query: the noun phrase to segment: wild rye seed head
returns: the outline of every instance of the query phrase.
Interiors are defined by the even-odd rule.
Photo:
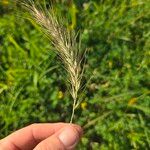
[[[60,57],[63,63],[68,74],[68,79],[70,86],[70,92],[72,96],[74,102],[73,103],[73,110],[71,119],[71,123],[74,115],[74,111],[76,107],[78,104],[78,93],[80,89],[81,85],[81,82],[83,71],[81,68],[81,59],[79,51],[79,45],[76,41],[76,38],[77,36],[74,31],[67,30],[61,23],[60,21],[55,14],[55,13],[52,7],[51,10],[44,10],[38,7],[33,3],[35,2],[32,2],[28,4],[26,3],[24,3],[25,8],[28,10],[31,16],[31,19],[37,23],[41,28],[43,31],[49,38],[56,50],[56,52]]]

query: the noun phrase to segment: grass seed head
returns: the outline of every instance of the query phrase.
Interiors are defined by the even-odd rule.
[[[61,21],[63,20],[61,17],[58,19],[53,8],[49,9],[51,10],[46,9],[42,9],[42,8],[35,5],[34,2],[29,2],[31,3],[24,3],[25,8],[28,10],[31,16],[31,19],[37,23],[41,28],[44,33],[48,36],[51,42],[55,48],[56,50],[55,52],[60,56],[62,63],[63,63],[68,74],[68,79],[70,86],[70,92],[72,96],[73,100],[73,108],[71,120],[71,123],[74,115],[74,111],[78,102],[78,93],[80,89],[81,85],[82,76],[83,72],[81,68],[81,61],[79,45],[76,40],[77,36],[74,31],[68,30],[64,27]]]

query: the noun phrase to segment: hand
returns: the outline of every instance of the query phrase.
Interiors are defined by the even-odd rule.
[[[60,123],[46,123],[42,124],[34,124],[21,129],[13,133],[0,141],[0,150],[62,150],[73,149],[78,142],[82,134],[82,130],[80,126],[74,124]]]

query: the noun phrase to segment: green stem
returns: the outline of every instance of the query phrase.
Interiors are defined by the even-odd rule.
[[[72,111],[70,122],[71,124],[73,122],[74,114],[75,114],[75,110],[76,100],[74,100]]]
[[[75,110],[73,106],[71,118],[70,121],[71,124],[73,121],[74,114]]]

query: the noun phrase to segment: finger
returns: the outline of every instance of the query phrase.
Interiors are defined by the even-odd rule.
[[[40,150],[44,149],[51,150],[69,150],[75,148],[76,145],[81,137],[82,133],[82,129],[78,126],[74,127],[76,126],[67,125],[69,126],[66,126],[50,137],[49,137],[43,141],[38,144],[34,149],[35,150]]]
[[[8,146],[13,148],[10,150],[14,149],[16,150],[16,148],[24,150],[28,150],[32,149],[41,141],[54,134],[59,131],[59,130],[69,124],[63,123],[55,123],[53,124],[34,124],[24,128],[17,131],[5,138],[1,141],[1,145],[5,146],[7,148]]]

